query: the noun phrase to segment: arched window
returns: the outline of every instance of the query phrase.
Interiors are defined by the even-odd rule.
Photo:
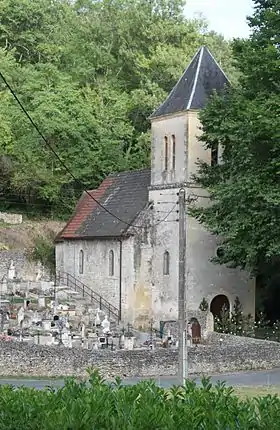
[[[211,165],[212,167],[217,165],[218,163],[218,144],[214,144],[214,145],[211,149]]]
[[[223,247],[221,246],[217,248],[216,251],[216,255],[219,259],[220,258],[224,257],[225,252]]]
[[[168,251],[166,251],[164,252],[163,267],[163,274],[165,275],[169,275],[170,265],[170,256]]]
[[[110,250],[109,255],[109,276],[114,276],[114,254],[113,250]]]
[[[169,170],[168,169],[168,154],[169,156],[168,151],[168,138],[166,135],[164,138],[164,143],[165,159],[165,171]]]
[[[175,170],[176,162],[176,140],[175,135],[172,135],[172,170]]]
[[[83,274],[84,272],[84,254],[83,250],[80,250],[79,255],[79,274]]]

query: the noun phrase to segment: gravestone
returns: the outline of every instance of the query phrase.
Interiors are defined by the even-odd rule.
[[[8,271],[8,279],[13,280],[15,277],[15,266],[13,260],[11,260],[10,265]]]
[[[99,314],[99,310],[98,309],[96,314],[95,321],[95,327],[100,327],[101,323]]]
[[[20,307],[18,311],[17,317],[18,325],[21,325],[24,319],[25,313],[24,308],[22,307]]]
[[[109,333],[110,329],[110,321],[108,319],[107,315],[105,315],[104,321],[103,319],[101,326],[102,324],[103,332],[104,334]]]
[[[8,289],[7,286],[7,279],[6,275],[4,275],[1,282],[1,295],[5,295],[6,294]]]
[[[124,349],[129,350],[133,350],[135,345],[135,338],[133,337],[124,337]]]
[[[42,296],[38,297],[38,307],[41,308],[45,308],[46,306],[46,300],[45,296]]]

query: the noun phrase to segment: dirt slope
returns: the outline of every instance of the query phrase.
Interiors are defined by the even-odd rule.
[[[65,224],[64,222],[50,220],[36,221],[24,220],[22,224],[14,225],[6,224],[2,222],[0,224],[0,250],[18,250],[22,249],[31,248],[34,244],[34,239],[39,236],[49,237],[51,235],[56,235],[61,231]]]

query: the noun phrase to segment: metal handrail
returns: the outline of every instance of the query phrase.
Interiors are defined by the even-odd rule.
[[[104,311],[104,310],[108,312],[108,317],[113,316],[119,320],[120,314],[119,309],[110,303],[99,294],[86,285],[69,273],[58,271],[56,274],[56,282],[61,283],[62,280],[68,287],[72,288],[76,291],[82,292],[83,297],[87,296],[90,297],[91,301],[96,303],[99,305],[99,309]]]

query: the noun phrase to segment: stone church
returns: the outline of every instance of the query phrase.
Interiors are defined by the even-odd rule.
[[[152,130],[151,169],[125,172],[109,175],[98,188],[88,193],[104,206],[99,206],[87,193],[83,193],[71,218],[56,240],[56,270],[68,273],[99,294],[118,309],[122,320],[136,325],[146,325],[151,318],[156,322],[177,319],[178,307],[178,259],[179,255],[178,192],[183,186],[187,197],[186,207],[193,197],[197,204],[206,204],[205,192],[192,183],[192,175],[196,170],[197,159],[213,163],[220,162],[217,151],[206,150],[198,140],[200,129],[198,114],[213,91],[220,91],[230,82],[206,46],[201,47],[167,98],[150,117]],[[195,311],[205,297],[212,313],[218,314],[224,304],[231,309],[237,295],[240,299],[244,313],[255,315],[255,283],[246,272],[214,264],[209,260],[219,251],[218,240],[207,232],[197,221],[188,216],[186,211],[187,256],[186,273],[186,287],[187,309]]]

